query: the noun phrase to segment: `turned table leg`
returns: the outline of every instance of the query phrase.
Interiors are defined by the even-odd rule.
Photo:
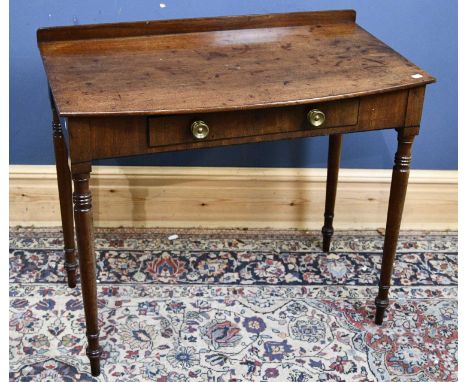
[[[388,297],[397,245],[408,181],[410,168],[412,143],[419,131],[419,127],[409,127],[405,128],[397,129],[398,135],[398,147],[395,156],[395,163],[393,169],[388,209],[381,272],[378,295],[375,301],[376,308],[375,323],[381,325],[384,317],[385,311],[389,304]]]
[[[88,345],[86,353],[90,361],[92,375],[97,377],[100,373],[100,361],[101,349],[99,345],[99,337],[96,282],[96,261],[94,249],[94,241],[92,215],[92,198],[89,186],[89,181],[91,168],[91,164],[80,164],[80,170],[73,170],[74,191],[73,196],[76,230],[79,257],[80,273],[86,323],[86,334],[88,341]],[[82,168],[87,168],[86,172]]]
[[[59,195],[60,207],[64,245],[65,269],[67,274],[68,286],[72,288],[76,287],[76,270],[77,266],[75,245],[73,219],[72,190],[72,185],[70,169],[68,163],[68,152],[63,133],[62,126],[52,96],[49,92],[53,120],[52,124],[53,132],[53,140],[56,164],[56,169]]]
[[[324,220],[324,226],[322,227],[323,243],[323,252],[329,252],[331,239],[334,231],[333,226],[334,211],[338,178],[340,163],[342,136],[341,134],[329,135],[328,165],[327,170],[326,197]]]

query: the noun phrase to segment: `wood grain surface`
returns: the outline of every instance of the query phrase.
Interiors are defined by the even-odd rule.
[[[353,22],[355,13],[338,11],[324,14],[314,12],[298,14],[236,17],[223,28],[222,18],[140,23],[129,23],[104,26],[52,28],[38,32],[39,45],[57,107],[62,116],[131,115],[171,114],[249,109],[319,102],[421,86],[434,81],[432,77],[411,63]]]
[[[94,166],[91,181],[94,221],[96,226],[167,227],[225,227],[321,229],[323,223],[323,209],[325,204],[327,169],[310,169],[250,168]],[[385,219],[388,203],[391,170],[340,169],[335,211],[334,229],[373,229],[385,227]],[[457,229],[457,171],[446,171],[414,170],[411,174],[401,229]],[[61,224],[54,166],[10,166],[10,225],[57,226]]]

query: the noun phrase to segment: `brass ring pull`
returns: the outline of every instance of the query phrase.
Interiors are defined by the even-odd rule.
[[[209,127],[204,121],[198,120],[194,121],[191,125],[191,130],[192,134],[195,138],[200,140],[204,139],[208,136],[209,132]]]
[[[326,119],[325,114],[321,111],[317,109],[313,109],[308,112],[307,117],[309,122],[312,127],[319,127],[323,125]]]

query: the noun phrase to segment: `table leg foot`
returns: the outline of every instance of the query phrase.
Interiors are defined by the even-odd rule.
[[[328,226],[324,225],[322,228],[322,236],[323,240],[322,245],[323,252],[329,253],[330,249],[331,239],[333,235],[334,231],[333,226],[332,228],[331,224]],[[333,215],[325,216],[325,221],[329,220],[333,221]]]
[[[100,369],[100,357],[96,357],[98,358],[90,358],[91,372],[92,376],[97,377],[99,376],[101,372]]]
[[[87,334],[88,344],[89,344],[87,348],[86,353],[89,359],[91,368],[91,374],[96,377],[100,375],[100,358],[102,353],[102,349],[99,345],[99,334]]]
[[[380,296],[388,296],[388,293],[389,287],[385,287],[387,288],[379,288],[379,295],[375,300],[376,311],[375,318],[375,324],[380,325],[382,325],[387,307],[389,306],[389,301],[388,297],[384,297],[380,298]]]
[[[76,286],[76,269],[78,266],[78,264],[76,260],[76,252],[75,248],[70,249],[66,248],[65,248],[64,252],[65,258],[65,263],[64,267],[67,275],[67,282],[69,287],[71,288],[75,288]]]

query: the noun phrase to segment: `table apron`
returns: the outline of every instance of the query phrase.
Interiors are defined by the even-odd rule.
[[[282,140],[318,136],[414,126],[419,125],[424,95],[424,87],[419,87],[367,96],[338,100],[330,102],[274,108],[213,113],[166,116],[113,116],[91,117],[69,117],[68,124],[70,139],[70,152],[72,164],[99,159],[174,151],[268,141]],[[195,139],[190,130],[190,124],[196,120],[206,121],[211,130],[206,139]],[[307,119],[307,113],[312,109],[322,110],[326,116],[326,122],[320,127],[312,127]]]

